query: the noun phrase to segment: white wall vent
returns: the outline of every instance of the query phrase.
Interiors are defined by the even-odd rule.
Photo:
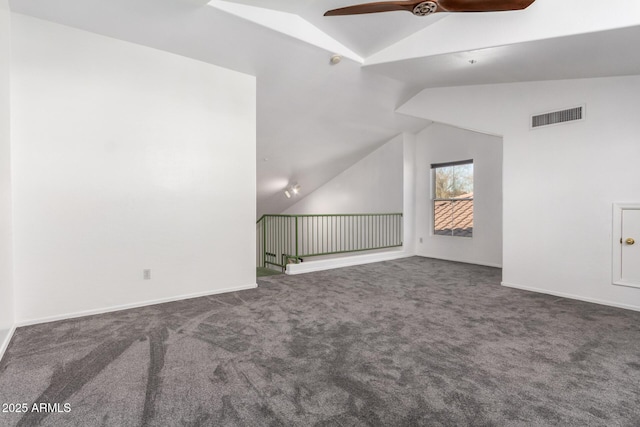
[[[549,112],[531,116],[531,128],[533,129],[546,126],[561,124],[574,121],[579,121],[584,120],[584,106],[580,106],[557,111]]]

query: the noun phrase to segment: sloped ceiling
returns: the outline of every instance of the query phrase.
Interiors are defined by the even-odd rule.
[[[410,13],[389,13],[354,16],[344,16],[324,17],[323,14],[328,10],[342,7],[346,5],[359,3],[358,0],[349,2],[344,0],[212,0],[209,4],[216,8],[219,3],[224,2],[244,4],[263,9],[270,9],[297,15],[334,39],[339,41],[363,57],[367,57],[403,39],[408,36],[433,24],[447,15],[442,13],[424,17],[417,17]],[[365,0],[360,2],[365,4]]]
[[[405,12],[339,17],[322,17],[325,10],[353,4],[358,1],[325,0],[211,0],[207,6],[206,0],[11,0],[12,11],[186,56],[256,76],[258,85],[257,184],[258,216],[264,213],[279,213],[296,201],[284,198],[283,191],[288,184],[298,182],[306,195],[400,132],[417,132],[430,122],[396,113],[397,108],[424,88],[524,81],[640,74],[640,56],[632,49],[640,43],[640,2],[609,0],[604,8],[597,0],[538,0],[525,11],[475,14],[439,14],[421,19]],[[329,59],[334,52],[346,56],[338,65],[330,65]]]

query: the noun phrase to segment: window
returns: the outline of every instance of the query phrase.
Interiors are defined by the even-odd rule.
[[[463,237],[472,237],[473,231],[473,160],[435,164],[431,164],[433,181],[433,231],[435,235],[441,235]]]

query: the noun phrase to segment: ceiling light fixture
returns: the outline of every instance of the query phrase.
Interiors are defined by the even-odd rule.
[[[292,184],[285,188],[284,193],[287,198],[291,198],[293,196],[297,196],[300,192],[301,188],[299,184],[295,183],[296,184]]]
[[[335,65],[341,62],[342,58],[342,56],[338,54],[333,54],[330,59],[330,63],[331,65]]]

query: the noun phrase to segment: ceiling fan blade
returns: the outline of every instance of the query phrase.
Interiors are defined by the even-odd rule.
[[[409,11],[416,15],[423,16],[438,12],[480,12],[503,11],[518,10],[525,9],[536,0],[404,0],[397,0],[395,1],[388,1],[360,4],[327,11],[323,16],[335,16],[373,13],[395,11]]]
[[[526,8],[532,4],[535,0],[436,0],[440,9],[443,11],[452,12],[483,12],[502,11],[521,10]]]
[[[414,0],[410,1],[385,1],[372,3],[360,4],[336,9],[327,11],[323,16],[336,16],[373,13],[395,11],[412,11],[416,5],[422,2],[422,0]]]

